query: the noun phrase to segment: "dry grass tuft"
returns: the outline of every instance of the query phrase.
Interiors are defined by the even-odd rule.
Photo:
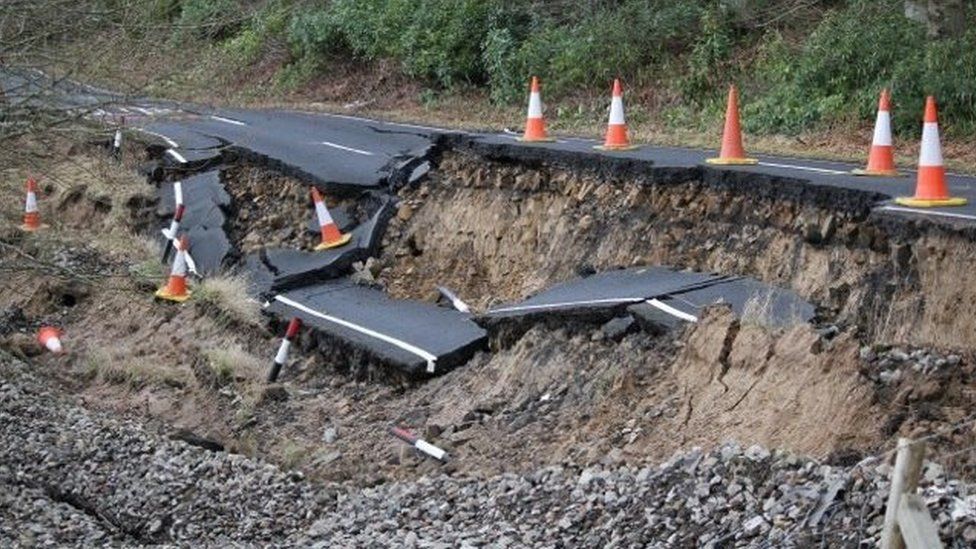
[[[206,350],[204,354],[216,385],[221,386],[236,382],[254,383],[262,380],[266,361],[250,353],[238,346],[234,345],[226,348],[215,348]]]
[[[249,327],[258,327],[262,325],[262,320],[259,303],[249,296],[249,282],[245,276],[239,275],[221,275],[204,279],[195,290],[197,299],[200,303],[211,306],[226,322]]]

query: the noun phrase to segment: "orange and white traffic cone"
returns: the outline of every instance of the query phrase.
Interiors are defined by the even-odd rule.
[[[342,233],[328,211],[323,198],[316,187],[312,186],[311,193],[321,231],[321,243],[315,247],[315,250],[322,250],[334,248],[342,246],[350,241],[351,235]]]
[[[26,185],[26,197],[24,218],[21,227],[24,231],[32,232],[47,227],[40,222],[40,215],[37,202],[37,181],[33,178],[28,178]]]
[[[192,292],[188,289],[187,280],[187,272],[188,268],[187,255],[189,244],[187,237],[183,235],[174,245],[176,251],[170,276],[166,285],[155,292],[156,297],[162,299],[177,302],[184,302],[190,298]]]
[[[967,204],[966,198],[953,197],[949,195],[942,155],[939,134],[936,102],[933,96],[928,96],[926,103],[921,148],[918,164],[916,189],[914,197],[900,197],[895,199],[897,203],[908,206],[921,207],[957,206]]]
[[[517,140],[525,142],[552,142],[556,140],[547,136],[543,114],[539,81],[537,77],[533,76],[531,82],[528,110],[524,135]]]
[[[718,158],[709,158],[705,162],[718,165],[753,165],[758,163],[757,159],[748,158],[744,150],[742,138],[739,114],[737,88],[731,84],[728,96],[726,115],[721,150]]]
[[[613,85],[611,105],[607,130],[604,144],[599,146],[593,147],[599,150],[610,151],[622,151],[633,150],[638,147],[631,144],[628,137],[628,133],[624,113],[622,88],[619,79],[615,79]]]
[[[51,352],[57,354],[63,352],[63,347],[60,339],[61,331],[57,328],[50,326],[42,326],[38,332],[37,337],[38,342]]]
[[[853,169],[852,173],[856,175],[873,176],[895,176],[899,175],[895,165],[893,151],[890,112],[890,96],[887,89],[883,89],[881,93],[872,144],[866,169]]]

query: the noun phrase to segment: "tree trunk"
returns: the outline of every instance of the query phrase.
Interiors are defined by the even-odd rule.
[[[906,17],[926,25],[929,38],[940,38],[961,36],[965,32],[966,24],[967,0],[904,0],[904,12]]]

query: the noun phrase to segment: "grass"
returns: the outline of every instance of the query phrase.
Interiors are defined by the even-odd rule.
[[[259,382],[261,380],[266,361],[259,358],[236,345],[223,348],[214,348],[204,351],[204,355],[207,361],[207,365],[213,376],[214,385],[223,386],[241,381],[246,384]]]
[[[243,275],[218,275],[205,278],[195,289],[195,297],[198,302],[208,306],[217,312],[218,319],[230,324],[234,324],[249,327],[260,327],[262,323],[259,303],[248,297],[248,280]]]
[[[86,379],[99,381],[106,384],[127,386],[130,390],[139,390],[148,386],[158,386],[165,385],[173,387],[185,387],[188,382],[188,375],[184,371],[172,368],[161,364],[148,362],[137,358],[123,360],[115,358],[106,351],[95,349],[88,353],[83,375]]]

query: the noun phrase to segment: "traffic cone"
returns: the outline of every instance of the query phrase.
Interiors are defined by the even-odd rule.
[[[321,231],[322,242],[314,248],[317,250],[322,250],[334,248],[342,246],[349,242],[351,238],[351,234],[342,234],[338,227],[329,213],[322,196],[319,192],[316,187],[312,186],[311,191],[312,197]]]
[[[38,332],[37,337],[38,342],[51,352],[57,354],[61,353],[64,350],[60,339],[61,331],[57,328],[50,326],[42,326]]]
[[[187,286],[187,260],[186,256],[189,247],[188,238],[184,235],[175,244],[176,253],[170,275],[167,284],[155,292],[156,297],[162,299],[177,302],[184,302],[190,298],[191,293]]]
[[[281,369],[287,360],[289,349],[301,326],[301,321],[297,317],[291,319],[287,327],[285,337],[283,338],[278,351],[274,358],[272,367],[268,377],[268,382],[273,383],[277,381]]]
[[[531,82],[528,110],[524,135],[517,140],[525,142],[554,142],[555,140],[547,136],[543,115],[540,91],[540,85],[537,77],[533,76]]]
[[[853,169],[852,173],[856,175],[873,176],[895,176],[900,175],[895,167],[892,142],[890,114],[890,96],[887,89],[883,89],[881,93],[872,144],[866,169]]]
[[[738,94],[735,86],[731,85],[729,90],[725,123],[721,150],[718,158],[709,158],[705,162],[718,165],[753,165],[758,163],[757,159],[748,158],[743,148],[738,105]]]
[[[622,88],[619,79],[615,79],[613,84],[612,99],[607,130],[604,145],[593,147],[599,150],[610,151],[622,151],[633,150],[638,147],[630,144],[628,137],[624,113],[622,94]]]
[[[37,182],[33,177],[27,179],[26,188],[26,197],[24,218],[21,227],[24,231],[32,232],[47,227],[41,223],[37,202]]]
[[[947,184],[940,143],[936,103],[934,97],[928,96],[926,103],[921,148],[918,164],[916,189],[914,197],[900,197],[895,199],[897,203],[908,206],[921,207],[956,206],[965,205],[968,201],[964,198],[950,197]]]

